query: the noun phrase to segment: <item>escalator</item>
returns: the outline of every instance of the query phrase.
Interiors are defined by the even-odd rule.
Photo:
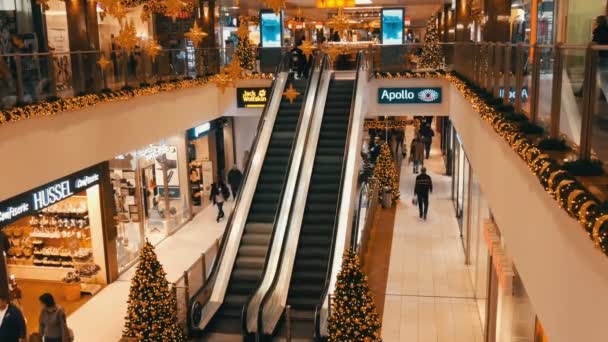
[[[329,83],[316,149],[300,233],[286,302],[291,308],[290,333],[293,338],[312,339],[315,334],[315,310],[322,300],[332,256],[332,244],[337,221],[344,162],[349,129],[349,124],[355,80],[340,80],[333,78]],[[277,325],[275,336],[287,336],[285,319]]]
[[[292,147],[295,140],[296,132],[304,97],[300,96],[291,103],[284,97],[281,102],[259,178],[247,218],[235,262],[230,276],[223,303],[208,326],[207,331],[212,333],[233,334],[241,334],[241,316],[243,308],[251,294],[257,287],[262,278],[267,253],[271,242],[275,218],[278,212],[288,169]],[[300,94],[305,94],[307,81],[303,80],[289,80],[286,87],[293,86]]]

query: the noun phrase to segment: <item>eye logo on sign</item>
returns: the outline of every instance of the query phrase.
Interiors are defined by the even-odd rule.
[[[436,91],[432,89],[426,89],[424,90],[423,90],[418,93],[418,97],[421,101],[428,102],[432,102],[438,99],[440,94]]]
[[[442,102],[442,88],[438,87],[434,88],[378,88],[378,103],[383,104],[438,104]]]

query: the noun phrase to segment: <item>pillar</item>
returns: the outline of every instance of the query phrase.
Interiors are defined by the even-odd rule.
[[[207,73],[215,73],[219,72],[220,64],[220,53],[216,39],[215,30],[215,24],[217,19],[215,16],[216,13],[215,8],[216,4],[215,0],[199,0],[198,13],[197,17],[200,18],[199,24],[202,30],[208,34],[208,35],[202,42],[200,46],[205,49],[203,59],[206,64],[207,62]]]
[[[498,42],[506,42],[510,41],[510,26],[511,4],[511,0],[484,0],[484,7],[487,18],[487,22],[483,30],[483,36],[485,41]]]
[[[99,50],[99,37],[96,7],[96,1],[76,0],[66,0],[66,7],[68,26],[69,45],[72,52],[79,51],[84,51]],[[72,73],[72,81],[74,88],[76,94],[83,92],[88,93],[96,91],[99,85],[98,72],[96,61],[98,57],[96,54],[84,54],[80,56],[73,53],[71,57]]]
[[[468,0],[456,0],[455,19],[455,41],[470,41],[470,36],[469,25],[471,21],[471,9],[468,3]]]

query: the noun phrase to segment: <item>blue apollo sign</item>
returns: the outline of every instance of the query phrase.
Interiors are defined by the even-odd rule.
[[[378,88],[378,104],[438,104],[442,103],[442,87],[433,87],[431,88]]]

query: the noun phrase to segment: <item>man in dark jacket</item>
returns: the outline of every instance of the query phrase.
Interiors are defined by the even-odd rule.
[[[211,199],[212,203],[218,207],[218,214],[216,220],[218,223],[225,215],[223,208],[223,204],[230,194],[228,189],[221,178],[217,183],[213,183],[211,186],[210,201]]]
[[[9,301],[8,294],[0,294],[0,341],[5,342],[26,342],[26,324],[23,315],[19,309]]]
[[[416,177],[415,186],[414,192],[416,196],[418,201],[419,211],[419,217],[425,220],[427,219],[427,215],[429,203],[429,193],[432,193],[433,187],[431,177],[427,174],[425,166],[421,168],[421,174]]]
[[[231,169],[228,174],[228,182],[232,193],[233,199],[234,197],[235,201],[238,194],[238,191],[243,177],[242,173],[238,168],[236,164],[233,164],[232,168]]]
[[[376,136],[374,139],[373,145],[370,149],[370,162],[375,165],[376,160],[380,154],[381,148],[381,142],[380,137]]]
[[[422,140],[425,146],[426,158],[427,159],[429,159],[430,151],[432,143],[432,140],[434,136],[434,132],[430,126],[431,125],[423,123],[422,127],[420,129],[420,135],[422,136]]]

